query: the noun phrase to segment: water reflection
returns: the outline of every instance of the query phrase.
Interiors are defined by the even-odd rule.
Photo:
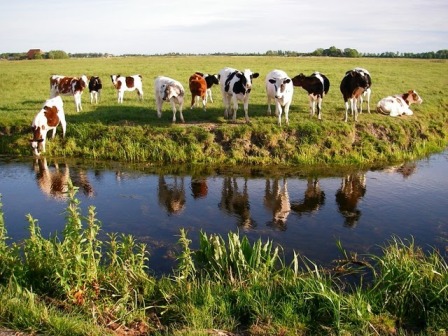
[[[224,176],[223,180],[221,196],[221,200],[218,206],[222,210],[227,213],[234,215],[238,218],[238,226],[244,229],[248,229],[252,228],[256,226],[256,222],[251,215],[249,198],[248,187],[248,182],[247,178],[244,178],[243,186],[241,191],[238,185],[238,180],[234,177],[228,177]]]
[[[193,198],[196,199],[204,198],[206,197],[208,193],[208,189],[207,180],[205,177],[194,177],[194,175],[191,179],[191,183],[190,184]]]
[[[336,195],[336,201],[340,212],[345,219],[345,226],[352,227],[356,226],[361,216],[361,212],[358,208],[358,204],[359,200],[363,198],[366,192],[366,177],[364,172],[359,172],[357,173],[349,174],[342,178],[341,187],[337,190]]]
[[[158,184],[158,196],[159,204],[166,209],[169,215],[175,214],[176,215],[180,214],[185,208],[186,199],[185,195],[184,180],[183,176],[180,177],[176,176],[171,177],[159,175]]]
[[[46,158],[36,159],[33,163],[33,168],[36,173],[36,181],[38,186],[43,193],[47,196],[54,198],[58,200],[65,200],[67,196],[69,176],[69,168],[66,164],[64,168],[60,168],[58,163],[55,162],[53,168],[48,166]]]
[[[265,190],[264,202],[264,206],[268,209],[272,211],[272,219],[267,225],[276,229],[284,231],[286,230],[286,222],[291,210],[291,206],[288,193],[287,186],[287,182],[284,178],[281,186],[278,178],[271,181],[271,179],[266,179]]]
[[[307,185],[306,189],[304,193],[304,197],[298,201],[293,201],[291,205],[292,210],[300,215],[304,213],[310,213],[318,211],[325,203],[325,192],[321,190],[318,178],[310,177],[307,180]]]

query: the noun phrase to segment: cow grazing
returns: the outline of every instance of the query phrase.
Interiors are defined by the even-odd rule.
[[[194,73],[189,79],[189,86],[192,97],[191,100],[191,109],[193,109],[196,97],[201,99],[202,101],[202,105],[205,112],[206,110],[207,97],[206,99],[207,92],[207,84],[205,79],[201,75]]]
[[[252,78],[259,78],[259,73],[253,73],[251,70],[247,69],[242,72],[232,68],[226,67],[219,72],[219,78],[223,101],[225,108],[224,117],[229,118],[232,116],[233,121],[235,121],[238,107],[238,101],[242,101],[244,104],[245,118],[246,122],[249,122],[248,109],[249,98],[252,87]]]
[[[357,102],[361,95],[370,87],[369,80],[370,76],[368,76],[364,71],[360,71],[359,68],[353,70],[347,71],[341,82],[340,86],[340,90],[343,96],[345,104],[345,117],[344,121],[348,121],[348,111],[350,107],[350,109],[355,121],[357,121],[358,115]]]
[[[94,101],[96,105],[97,104],[100,98],[102,89],[102,84],[101,79],[97,76],[92,76],[89,81],[88,88],[89,86],[90,98],[90,102],[92,105]]]
[[[154,87],[155,91],[155,95],[157,110],[157,115],[160,119],[162,110],[162,105],[164,101],[170,102],[172,107],[173,113],[173,123],[177,122],[176,121],[176,103],[179,107],[179,113],[181,121],[184,122],[182,111],[184,100],[185,91],[181,83],[171,78],[163,76],[158,76],[155,80]]]
[[[52,75],[50,78],[50,98],[53,98],[59,95],[73,95],[74,99],[76,111],[79,112],[82,110],[81,100],[81,96],[84,90],[88,84],[88,79],[84,74],[80,78],[76,77],[70,77],[58,75]]]
[[[397,95],[386,97],[380,100],[377,105],[377,112],[383,114],[389,115],[393,117],[404,115],[413,115],[413,111],[409,109],[412,103],[420,104],[424,101],[422,99],[415,90],[409,90],[409,91],[400,95]]]
[[[65,137],[66,129],[66,122],[63,107],[63,102],[60,96],[55,97],[47,100],[44,104],[42,108],[33,119],[32,124],[33,139],[30,140],[31,145],[33,152],[36,156],[40,156],[40,151],[45,153],[45,145],[48,131],[53,130],[52,137],[53,139],[55,137],[56,129],[59,124],[61,124],[63,132],[63,137]]]
[[[125,91],[137,91],[138,96],[139,100],[143,100],[143,95],[142,76],[138,74],[130,76],[112,75],[110,76],[113,84],[117,91],[118,95],[118,103],[123,103],[123,97]]]
[[[324,75],[318,72],[315,72],[309,76],[306,76],[302,73],[292,78],[292,82],[294,86],[301,87],[307,91],[309,99],[310,113],[311,117],[315,115],[316,106],[317,104],[317,110],[318,120],[322,120],[322,103],[324,96],[328,93],[330,86],[330,82],[328,78]]]
[[[215,84],[217,85],[219,84],[219,80],[218,75],[214,74],[207,74],[199,72],[194,72],[197,74],[203,77],[204,77],[205,80],[207,84],[207,90],[206,99],[207,103],[209,100],[212,104],[213,102],[211,87]]]
[[[282,109],[284,106],[285,117],[285,121],[288,126],[289,122],[289,110],[293,95],[293,85],[291,80],[285,72],[281,70],[272,70],[266,77],[265,82],[267,98],[267,103],[268,107],[267,111],[268,115],[271,115],[271,100],[273,99],[275,102],[275,114],[278,119],[278,125],[281,126]]]

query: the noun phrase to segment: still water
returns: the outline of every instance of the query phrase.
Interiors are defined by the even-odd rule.
[[[149,172],[116,165],[101,166],[94,164],[48,160],[19,161],[11,158],[0,158],[0,191],[8,236],[15,242],[28,236],[26,215],[31,214],[38,222],[45,237],[62,231],[65,221],[67,178],[80,188],[77,195],[85,216],[89,205],[94,205],[102,226],[102,234],[113,232],[131,234],[148,245],[150,253],[150,268],[157,274],[171,272],[178,248],[176,244],[180,229],[186,228],[193,247],[197,247],[199,232],[216,233],[226,236],[229,231],[238,231],[253,240],[260,238],[264,241],[270,239],[283,246],[287,259],[294,250],[325,267],[340,256],[335,243],[339,239],[347,250],[359,253],[380,253],[380,248],[393,236],[415,240],[416,244],[426,249],[434,247],[440,250],[445,257],[448,253],[448,150],[427,159],[381,170],[369,171],[355,170],[330,176],[314,172],[308,176],[285,171],[281,174],[242,174],[234,171],[210,170],[206,174]]]

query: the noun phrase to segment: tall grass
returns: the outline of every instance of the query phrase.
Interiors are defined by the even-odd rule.
[[[103,59],[38,60],[1,62],[0,66],[4,79],[0,85],[4,97],[0,103],[0,154],[29,155],[29,125],[49,93],[49,76],[54,73],[70,75],[100,75],[104,85],[101,102],[97,105],[90,104],[87,91],[83,98],[83,112],[76,114],[72,97],[64,97],[68,125],[67,138],[63,141],[59,136],[48,142],[47,155],[57,156],[86,157],[134,162],[173,163],[312,164],[323,163],[368,164],[391,160],[413,159],[443,149],[448,142],[448,100],[440,89],[448,86],[447,76],[434,76],[448,71],[448,62],[442,61],[399,59],[349,59],[339,58],[231,57],[182,57],[135,57]],[[189,109],[188,102],[185,107],[185,124],[171,125],[171,108],[165,103],[161,120],[157,118],[153,90],[153,79],[162,74],[178,79],[187,89],[186,102],[190,99],[187,80],[194,71],[217,73],[224,65],[241,69],[249,68],[262,74],[255,80],[249,104],[250,125],[245,126],[240,105],[236,125],[223,118],[223,107],[219,87],[213,87],[214,99],[205,113],[201,108]],[[371,73],[373,78],[371,109],[375,110],[376,101],[385,96],[416,89],[424,100],[422,105],[412,107],[416,114],[410,117],[392,118],[376,114],[363,113],[356,124],[352,121],[343,123],[344,104],[339,89],[339,84],[345,71],[356,66],[366,67]],[[301,72],[308,74],[317,70],[327,75],[331,83],[330,90],[323,103],[323,121],[309,117],[307,92],[300,88],[295,88],[294,98],[290,113],[290,126],[277,127],[275,117],[266,116],[267,107],[263,76],[275,68],[282,68],[292,77]],[[123,105],[116,102],[116,94],[108,77],[113,73],[130,74],[139,73],[143,76],[144,102],[139,102],[134,92],[126,92]],[[25,77],[28,85],[22,85]]]
[[[130,236],[109,235],[105,241],[97,238],[102,225],[96,219],[95,209],[90,207],[86,216],[81,214],[75,188],[70,186],[64,229],[60,234],[46,238],[42,237],[37,220],[29,216],[29,238],[18,244],[9,245],[2,212],[0,208],[0,324],[14,329],[53,335],[101,335],[116,333],[167,335],[213,335],[217,334],[284,335],[427,335],[442,335],[448,331],[448,264],[441,252],[433,250],[426,253],[411,240],[405,241],[393,237],[383,249],[382,254],[359,256],[351,254],[338,245],[341,252],[334,269],[324,269],[304,256],[295,253],[291,261],[286,261],[281,248],[270,241],[257,240],[252,243],[237,232],[228,234],[227,238],[201,232],[199,248],[194,250],[186,232],[181,230],[179,238],[178,264],[172,273],[156,278],[150,275],[150,261],[145,247]]]

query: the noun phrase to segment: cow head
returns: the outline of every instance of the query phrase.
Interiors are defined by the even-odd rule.
[[[286,84],[290,83],[292,79],[288,78],[271,78],[270,80],[269,78],[269,83],[273,84],[275,91],[275,98],[279,99],[283,97],[286,88]]]
[[[242,83],[244,88],[245,88],[247,93],[251,93],[250,92],[252,88],[252,79],[257,78],[259,77],[259,73],[254,73],[250,70],[249,69],[245,69],[242,75],[245,79]]]
[[[292,81],[293,85],[299,87],[303,86],[303,82],[306,77],[303,73],[300,73],[300,74],[292,78]]]
[[[408,92],[403,95],[403,99],[410,105],[413,103],[420,104],[424,101],[423,100],[418,94],[415,90],[409,90]]]
[[[41,155],[40,154],[39,148],[41,143],[44,141],[44,134],[42,133],[46,133],[45,126],[32,126],[31,130],[32,130],[33,137],[34,138],[30,139],[30,143],[33,153],[37,156]]]
[[[173,84],[164,84],[166,83],[162,84],[160,88],[160,92],[161,96],[164,101],[170,101],[172,97],[173,98],[177,98],[178,100],[183,97],[184,93],[182,89],[178,86]]]

